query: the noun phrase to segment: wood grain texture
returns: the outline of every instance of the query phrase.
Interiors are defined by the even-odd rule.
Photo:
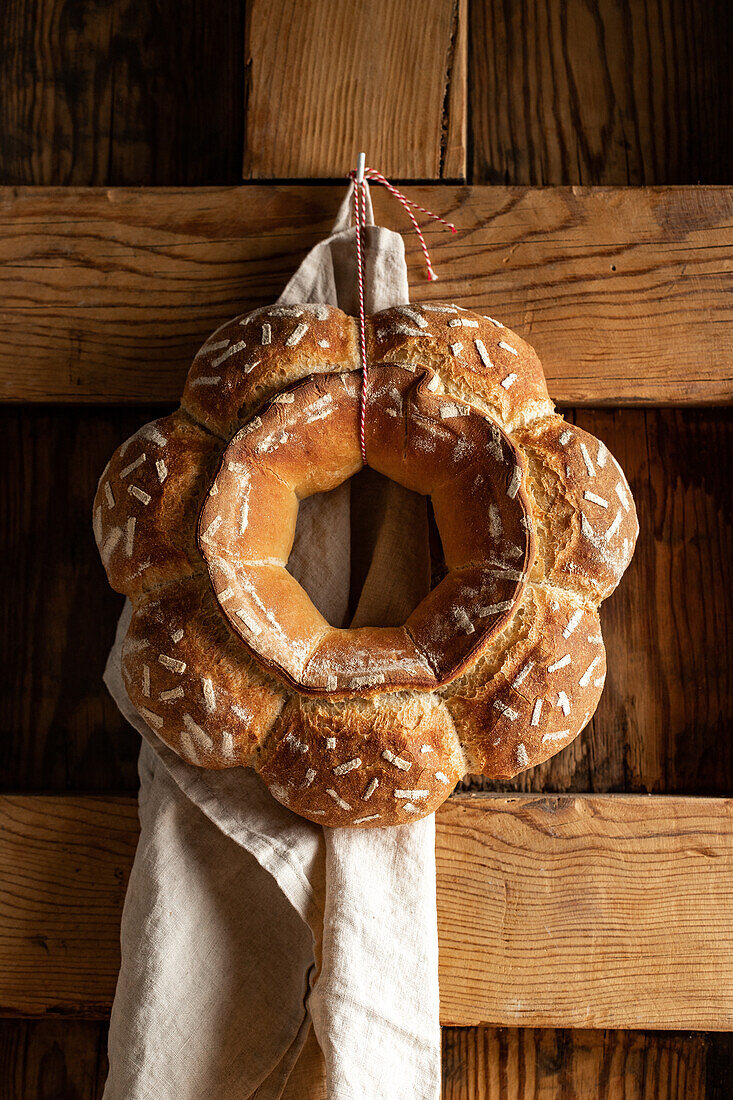
[[[442,229],[427,231],[441,282],[427,285],[415,234],[407,234],[414,299],[443,298],[491,312],[534,344],[543,360],[552,394],[563,404],[712,403],[733,397],[732,280],[733,188],[622,190],[459,188],[443,186],[412,189],[411,196],[455,221],[460,228],[455,238]],[[327,232],[344,189],[324,187],[249,188],[204,190],[5,190],[0,192],[0,319],[0,400],[177,401],[188,365],[199,344],[223,320],[276,297],[305,251]],[[375,196],[379,221],[402,225],[393,201],[380,192]]]
[[[51,185],[188,185],[233,183],[240,178],[243,123],[243,6],[240,0],[161,0],[153,5],[117,0],[113,3],[70,3],[66,0],[5,0],[3,7],[3,48],[0,58],[0,179],[4,183]]]
[[[443,1030],[443,1100],[708,1100],[706,1067],[709,1051],[717,1046],[714,1036],[668,1032],[640,1032],[481,1027],[461,1029],[453,1028]]]
[[[733,802],[722,800],[620,796],[463,796],[448,801],[438,813],[438,924],[441,948],[441,1020],[451,1026],[493,1025],[733,1029]],[[7,796],[0,800],[0,1014],[16,1016],[52,1013],[97,1019],[109,1010],[118,964],[118,926],[125,885],[137,835],[136,809],[133,800]]]
[[[470,180],[477,183],[553,185],[729,183],[733,175],[732,145],[725,138],[731,109],[730,12],[726,0],[690,4],[682,0],[569,0],[484,0],[470,5],[470,103],[472,159]]]
[[[0,975],[0,1015],[15,1016],[51,1014],[103,1019],[108,1014],[119,968],[119,922],[129,871],[138,839],[137,804],[131,799],[67,798],[8,796],[0,799]]]
[[[107,1072],[107,1027],[105,1023],[90,1021],[44,1019],[40,1020],[0,1020],[0,1096],[5,1100],[101,1100]]]
[[[365,150],[368,163],[392,178],[432,179],[465,177],[466,82],[466,0],[372,0],[367,5],[350,0],[321,0],[294,4],[287,0],[252,0],[247,11],[246,62],[248,77],[243,177],[250,179],[343,178],[356,164],[356,153]]]
[[[732,1029],[733,1003],[726,971],[733,961],[733,885],[725,880],[733,855],[733,801],[617,796],[516,796],[474,801],[459,796],[445,804],[438,816],[438,922],[441,951],[442,1023],[467,1026],[477,1022],[540,1026]]]
[[[0,777],[3,789],[124,791],[137,788],[136,761],[140,738],[122,718],[102,683],[102,673],[123,599],[109,588],[90,530],[91,503],[100,472],[118,443],[158,413],[153,408],[113,409],[38,408],[0,408],[0,572],[9,581],[0,587],[0,665],[3,669],[0,714],[4,738]]]
[[[542,1029],[444,1028],[442,1035],[443,1063],[442,1100],[717,1100],[728,1100],[733,1070],[731,1035],[707,1034]],[[40,1019],[36,1020],[0,1020],[0,1095],[5,1100],[100,1100],[107,1071],[106,1022]],[[327,1100],[322,1058],[316,1043],[310,1039],[286,1087],[283,1100]]]
[[[582,409],[568,414],[573,421],[603,440],[623,466],[632,487],[641,526],[635,556],[616,593],[602,605],[601,620],[608,656],[608,676],[598,709],[586,731],[565,751],[500,787],[478,776],[465,782],[466,789],[508,789],[539,792],[586,791],[669,792],[726,796],[733,787],[733,747],[729,736],[733,715],[733,514],[729,473],[733,466],[733,416],[730,410],[641,410]]]

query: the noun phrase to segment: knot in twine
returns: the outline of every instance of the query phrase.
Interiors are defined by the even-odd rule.
[[[366,394],[368,370],[365,333],[364,250],[364,230],[366,226],[366,180],[382,184],[403,206],[419,239],[425,259],[429,281],[437,280],[425,239],[413,211],[418,210],[450,229],[453,233],[457,232],[455,225],[410,199],[386,179],[384,175],[375,169],[363,167],[363,153],[359,169],[350,171],[349,177],[354,183],[354,217],[356,236],[358,291],[359,307],[359,348],[362,376],[359,424],[359,435],[361,454],[364,464],[367,464],[365,437]]]

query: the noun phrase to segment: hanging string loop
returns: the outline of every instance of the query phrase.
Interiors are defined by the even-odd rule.
[[[455,225],[410,199],[391,183],[378,170],[366,167],[364,154],[360,152],[357,169],[348,173],[354,184],[354,219],[356,240],[359,311],[359,345],[362,379],[359,424],[359,439],[362,459],[366,465],[365,425],[368,367],[366,351],[365,312],[365,262],[364,243],[367,204],[366,181],[380,184],[402,204],[419,239],[425,260],[429,281],[437,279],[422,231],[413,210],[422,212],[456,233]]]

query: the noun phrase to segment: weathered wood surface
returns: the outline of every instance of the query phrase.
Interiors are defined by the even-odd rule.
[[[455,799],[440,813],[437,850],[439,868],[438,919],[441,948],[442,1021],[464,1027],[478,1022],[540,1026],[693,1028],[730,1029],[733,1025],[733,991],[727,972],[733,961],[733,882],[725,882],[733,863],[733,804],[728,800],[610,796],[498,796],[487,803]]]
[[[9,796],[0,797],[0,1015],[15,1016],[51,1014],[103,1019],[108,1014],[119,968],[119,919],[138,834],[136,802],[128,798],[96,798]]]
[[[733,803],[725,800],[615,796],[462,796],[450,800],[438,813],[438,923],[441,946],[441,1018],[446,1025],[506,1024],[538,1026],[733,1029]],[[0,1013],[11,1016],[53,1014],[98,1018],[109,1010],[118,964],[118,922],[138,829],[134,800],[72,797],[6,796],[0,800]]]
[[[443,1030],[443,1100],[711,1100],[713,1093],[705,1091],[714,1078],[712,1042],[701,1035],[691,1034],[545,1029],[502,1029],[484,1027]],[[712,1072],[707,1072],[708,1058]]]
[[[106,1046],[107,1028],[106,1023],[66,1019],[56,1020],[47,1018],[40,1020],[0,1020],[0,1096],[5,1100],[101,1100],[108,1067]]]
[[[635,557],[617,592],[602,606],[602,624],[610,661],[606,687],[591,726],[566,750],[502,788],[530,791],[664,791],[683,794],[726,795],[733,789],[733,645],[733,521],[728,470],[733,466],[733,412],[729,410],[595,410],[574,413],[577,422],[603,439],[628,472],[639,510],[641,533]],[[0,407],[0,497],[5,503],[0,524],[0,565],[12,582],[0,587],[0,619],[14,628],[0,632],[0,661],[6,686],[2,699],[4,745],[0,776],[4,790],[132,791],[137,788],[136,759],[139,738],[122,719],[100,680],[122,599],[109,589],[91,534],[90,507],[99,474],[115,446],[156,413],[155,408],[21,408]]]
[[[194,185],[234,183],[241,178],[242,136],[244,127],[243,68],[244,5],[238,0],[159,0],[153,5],[117,0],[113,3],[68,3],[63,0],[3,0],[3,48],[0,54],[0,182],[7,184],[69,185]]]
[[[624,184],[729,183],[733,177],[733,149],[724,136],[730,101],[730,9],[726,0],[690,3],[685,0],[568,0],[562,4],[552,0],[480,0],[470,5],[470,103],[472,163],[468,171],[473,182],[528,184]]]
[[[675,1033],[536,1029],[444,1028],[442,1100],[671,1100],[730,1100],[725,1062],[730,1059],[730,1036]],[[106,1075],[106,1023],[96,1021],[46,1020],[0,1020],[0,1095],[5,1100],[100,1100]],[[321,1052],[311,1040],[296,1066],[282,1100],[327,1100]]]
[[[440,282],[427,284],[415,235],[406,233],[415,298],[444,298],[492,312],[535,345],[543,360],[553,396],[564,404],[726,403],[733,395],[732,281],[733,189],[532,189],[437,186],[410,189],[411,196],[457,222],[458,235],[427,227]],[[232,189],[168,190],[6,189],[0,193],[0,399],[34,401],[176,401],[191,358],[206,335],[224,319],[275,298],[307,248],[327,232],[343,193],[342,187],[265,187]],[[376,196],[378,220],[404,227],[401,208],[380,191]]]
[[[563,752],[499,788],[529,791],[586,791],[669,792],[726,796],[733,788],[733,747],[729,733],[733,719],[733,510],[729,477],[733,464],[733,416],[730,410],[641,410],[581,409],[569,414],[576,423],[604,440],[629,477],[639,514],[640,534],[634,557],[616,593],[601,606],[601,621],[608,654],[608,678],[597,710],[587,730]],[[486,779],[471,779],[471,789],[498,789]]]
[[[467,97],[466,76],[466,0],[380,0],[366,4],[331,0],[294,5],[290,0],[253,0],[248,4],[245,64],[247,71],[246,118],[243,177],[255,179],[344,177],[355,165],[358,150],[366,150],[368,162],[391,178],[464,178]]]

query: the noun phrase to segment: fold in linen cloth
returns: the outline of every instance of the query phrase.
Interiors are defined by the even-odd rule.
[[[123,714],[143,737],[139,763],[141,834],[122,915],[122,962],[110,1024],[110,1069],[103,1100],[274,1100],[315,1098],[300,1053],[313,1048],[311,1028],[323,1053],[328,1100],[436,1100],[441,1090],[434,816],[407,826],[367,830],[325,829],[297,816],[275,800],[253,770],[208,771],[188,765],[152,733],[129,702],[121,677],[120,652],[130,615],[129,603],[122,614],[104,680]],[[289,567],[331,623],[403,621],[427,589],[429,571],[426,501],[388,482],[358,485],[302,502]],[[352,190],[344,201],[332,235],[309,253],[279,299],[280,303],[326,302],[356,313],[355,233],[349,226]],[[369,201],[365,251],[368,312],[409,301],[402,237],[374,224]],[[359,493],[380,518],[370,542],[371,558],[358,601],[351,597],[353,527],[362,517]]]

